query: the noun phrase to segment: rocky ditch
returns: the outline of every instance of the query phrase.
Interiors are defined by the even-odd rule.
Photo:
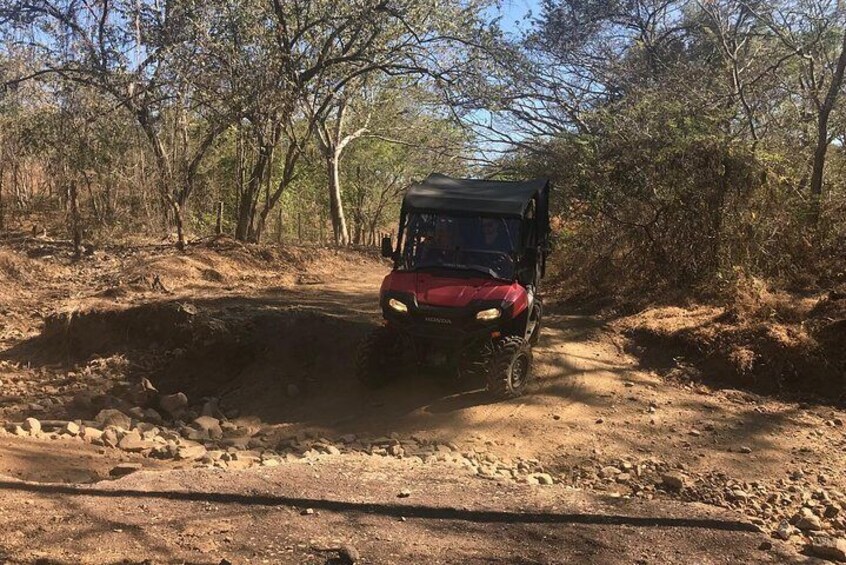
[[[500,458],[491,442],[467,447],[416,436],[405,437],[395,434],[378,437],[361,437],[351,434],[330,438],[312,430],[281,438],[276,429],[238,420],[236,412],[224,410],[213,397],[192,405],[184,393],[161,395],[149,381],[142,379],[127,390],[123,399],[109,403],[117,407],[102,408],[89,420],[51,420],[32,417],[5,425],[0,432],[20,436],[85,442],[106,449],[115,449],[145,457],[219,469],[242,470],[254,467],[272,467],[296,461],[310,461],[352,453],[374,457],[406,459],[413,464],[451,464],[483,479],[541,486],[559,484],[619,498],[649,499],[665,497],[725,507],[746,515],[751,525],[775,538],[803,547],[806,553],[825,559],[846,562],[846,496],[828,475],[797,469],[787,470],[784,477],[775,481],[744,482],[719,472],[697,473],[654,457],[632,457],[601,461],[598,455],[570,466],[549,467],[536,458]],[[120,477],[143,468],[140,463],[122,463],[111,470],[112,477]]]

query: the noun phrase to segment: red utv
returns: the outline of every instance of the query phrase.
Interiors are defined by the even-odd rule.
[[[548,214],[549,184],[546,179],[515,182],[457,179],[433,173],[421,183],[411,186],[403,201],[396,248],[388,237],[382,240],[382,255],[394,260],[394,268],[381,285],[380,301],[385,323],[366,338],[357,361],[357,377],[366,386],[378,386],[398,376],[410,362],[462,377],[483,376],[489,390],[500,399],[522,395],[530,378],[532,367],[532,346],[538,342],[543,308],[537,289],[545,270],[549,227]]]

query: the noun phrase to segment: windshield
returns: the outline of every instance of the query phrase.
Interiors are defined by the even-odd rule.
[[[410,270],[429,268],[444,268],[477,271],[496,278],[511,280],[514,276],[514,254],[519,238],[520,219],[455,216],[440,214],[408,213],[406,220],[405,237],[400,268]]]

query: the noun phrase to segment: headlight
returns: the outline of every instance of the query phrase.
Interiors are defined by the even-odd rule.
[[[492,308],[480,311],[476,315],[476,320],[489,321],[497,319],[501,316],[501,310],[498,308]]]
[[[393,298],[388,299],[388,304],[390,308],[399,313],[407,313],[408,309],[406,305],[402,302]]]

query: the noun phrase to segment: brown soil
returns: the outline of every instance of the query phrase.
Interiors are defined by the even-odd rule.
[[[709,386],[706,382],[664,378],[629,352],[628,328],[552,310],[535,356],[537,380],[528,395],[509,402],[495,402],[474,383],[449,388],[437,379],[414,373],[378,391],[363,391],[354,381],[350,364],[359,338],[378,322],[377,291],[387,266],[371,256],[323,249],[263,249],[217,240],[193,246],[184,257],[164,248],[108,249],[76,263],[59,251],[31,260],[39,276],[15,289],[0,334],[0,417],[11,423],[30,416],[65,420],[90,418],[97,407],[73,401],[80,393],[116,395],[143,375],[164,392],[184,392],[194,401],[213,395],[234,421],[260,428],[279,441],[305,434],[336,440],[345,435],[413,437],[508,460],[532,459],[557,482],[549,487],[485,480],[454,466],[349,453],[243,471],[208,469],[142,459],[151,470],[113,482],[57,487],[54,483],[85,483],[105,477],[122,453],[72,440],[0,439],[0,472],[10,477],[0,487],[0,516],[9,526],[0,531],[0,555],[12,562],[104,563],[131,562],[195,563],[244,562],[318,563],[332,556],[312,550],[315,543],[352,542],[368,562],[517,563],[592,562],[759,562],[792,560],[802,543],[758,550],[773,525],[802,506],[802,493],[824,487],[835,502],[846,490],[845,437],[841,410]],[[635,489],[643,468],[680,471],[692,485],[677,494],[663,488]],[[797,495],[779,508],[752,509],[753,497],[740,500],[727,494],[741,488],[762,497],[791,485]],[[711,323],[721,313],[705,310],[672,314],[690,327]],[[638,471],[630,484],[601,475],[608,465]],[[21,239],[8,245],[17,262],[33,243]],[[837,535],[846,523],[835,517],[824,526]],[[746,532],[753,517],[766,533]],[[409,499],[396,499],[403,487],[413,491]]]
[[[763,393],[842,405],[846,398],[846,294],[834,291],[812,296],[796,296],[781,292],[772,293],[762,288],[737,297],[731,306],[656,307],[616,321],[614,325],[632,340],[630,352],[638,356],[642,362],[672,378],[703,380],[714,386],[740,387]]]

